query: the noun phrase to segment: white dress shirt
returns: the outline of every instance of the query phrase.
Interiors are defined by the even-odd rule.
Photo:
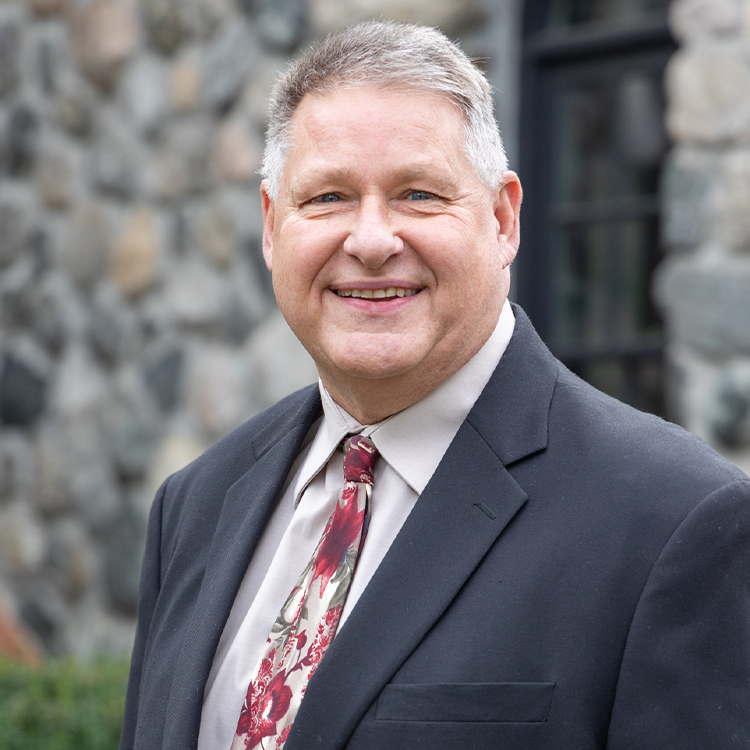
[[[334,401],[320,382],[324,416],[313,425],[290,474],[280,500],[260,540],[237,595],[219,643],[205,690],[198,750],[229,750],[249,683],[278,613],[316,548],[343,484],[343,452],[337,449],[346,434],[359,433],[371,437],[380,454],[375,466],[371,521],[339,625],[340,630],[434,472],[461,425],[490,378],[510,340],[516,321],[507,300],[494,332],[476,355],[449,379],[417,403],[375,425],[363,426]]]

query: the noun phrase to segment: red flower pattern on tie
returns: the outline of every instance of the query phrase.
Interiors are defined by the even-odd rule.
[[[308,682],[334,638],[369,522],[371,495],[377,451],[369,437],[355,436],[347,441],[344,463],[344,483],[333,512],[313,555],[282,608],[269,636],[264,653],[249,683],[244,703],[241,710],[231,750],[281,750],[287,739]]]

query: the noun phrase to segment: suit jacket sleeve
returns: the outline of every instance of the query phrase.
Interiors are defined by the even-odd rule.
[[[664,748],[740,750],[750,748],[750,481],[736,481],[713,492],[688,515],[668,541],[653,568],[636,609],[623,656],[609,732],[607,750],[660,750]]]
[[[150,511],[147,539],[140,581],[137,630],[131,662],[122,732],[119,746],[120,750],[128,750],[133,747],[139,707],[141,680],[148,635],[161,583],[161,557],[162,509],[168,480],[162,484],[155,498]]]

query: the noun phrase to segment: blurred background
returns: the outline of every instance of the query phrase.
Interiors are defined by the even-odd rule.
[[[625,401],[679,422],[705,439],[746,471],[750,469],[750,0],[35,0],[0,0],[0,649],[24,656],[127,654],[134,634],[139,570],[149,504],[161,481],[242,421],[316,377],[315,369],[278,314],[262,257],[258,169],[270,86],[279,69],[315,39],[351,22],[380,16],[438,26],[479,60],[496,89],[498,116],[510,158],[525,187],[521,245],[512,291],[555,353],[584,378]]]

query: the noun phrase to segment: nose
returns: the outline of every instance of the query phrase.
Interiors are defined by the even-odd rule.
[[[394,232],[390,222],[387,204],[377,196],[366,196],[360,202],[352,228],[344,243],[343,248],[345,252],[359,259],[366,268],[373,270],[380,268],[390,257],[401,252],[403,248],[403,240]]]

